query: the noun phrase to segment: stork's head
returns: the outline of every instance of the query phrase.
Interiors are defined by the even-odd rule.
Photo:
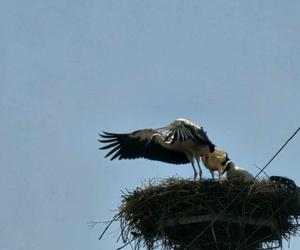
[[[226,151],[226,156],[222,162],[221,163],[222,167],[223,165],[223,170],[222,175],[227,171],[231,168],[230,167],[235,163],[232,162],[228,156],[227,152]]]
[[[215,147],[216,145],[212,143],[209,143],[210,154],[211,153],[213,153],[215,151]]]
[[[234,163],[230,160],[228,161],[227,161],[223,169],[222,176],[226,171],[230,170],[230,169],[235,167]]]

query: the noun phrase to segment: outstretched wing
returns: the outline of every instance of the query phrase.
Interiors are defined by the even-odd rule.
[[[149,129],[145,129],[143,130],[139,130],[132,133],[124,134],[119,134],[113,133],[103,132],[103,134],[98,134],[103,138],[98,142],[108,144],[100,148],[101,150],[110,149],[110,151],[104,156],[107,157],[112,156],[111,160],[118,158],[119,160],[124,159],[132,159],[143,158],[160,161],[176,164],[184,164],[189,162],[189,161],[184,153],[170,150],[164,147],[157,141],[153,135],[157,134],[160,135],[157,130]]]
[[[203,129],[203,128],[186,120],[180,120],[182,119],[178,120],[177,120],[168,127],[164,129],[168,131],[164,133],[168,135],[166,136],[165,141],[170,141],[171,145],[172,144],[178,141],[184,141],[191,140],[196,142],[200,144],[208,145],[210,148],[211,152],[213,152],[215,146],[209,139],[206,132]]]

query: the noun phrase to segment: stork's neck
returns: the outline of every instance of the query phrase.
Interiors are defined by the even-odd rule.
[[[233,162],[230,160],[229,160],[225,163],[224,168],[224,169],[228,166],[227,172],[228,171],[230,171],[236,168],[236,167],[234,163],[235,162]]]

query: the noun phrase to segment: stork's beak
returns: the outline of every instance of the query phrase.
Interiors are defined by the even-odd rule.
[[[223,175],[228,169],[228,167],[224,168],[221,175]]]
[[[226,151],[226,157],[225,158],[221,163],[222,166],[224,166],[224,168],[222,172],[222,176],[229,168],[229,164],[226,165],[227,162],[230,161],[230,160]]]
[[[224,159],[221,163],[221,165],[225,166],[225,165],[229,160],[230,162],[230,157],[229,159],[228,154],[227,151]]]

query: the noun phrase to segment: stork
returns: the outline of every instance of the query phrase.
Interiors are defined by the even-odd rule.
[[[202,172],[200,164],[200,158],[214,152],[215,146],[209,139],[203,128],[185,119],[176,119],[175,121],[164,127],[157,129],[144,129],[135,131],[131,133],[121,134],[103,132],[103,134],[98,134],[103,138],[98,142],[108,144],[98,149],[104,150],[111,149],[105,156],[106,157],[112,155],[111,160],[117,159],[132,159],[143,158],[175,164],[182,164],[191,163],[194,173],[194,180],[196,180],[198,174],[195,167],[195,160],[198,166],[200,179],[202,178]]]
[[[215,151],[211,153],[206,156],[202,157],[201,159],[204,165],[210,172],[213,180],[214,178],[214,171],[218,171],[219,176],[219,180],[220,179],[223,169],[223,167],[222,162],[225,160],[226,156],[226,152],[221,150],[216,150],[215,148]]]
[[[253,175],[244,169],[239,167],[234,164],[234,162],[229,159],[227,153],[225,159],[222,163],[223,166],[224,164],[224,169],[222,173],[223,175],[226,171],[227,172],[226,175],[227,180],[231,181],[235,181],[237,180],[245,182],[250,182],[254,180],[255,179]]]

